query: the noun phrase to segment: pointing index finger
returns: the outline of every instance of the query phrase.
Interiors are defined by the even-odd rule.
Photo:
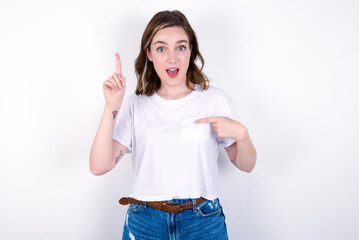
[[[216,117],[208,117],[206,118],[202,118],[195,121],[194,122],[195,124],[200,123],[211,123],[216,121]]]
[[[116,61],[116,73],[119,74],[122,78],[122,70],[121,61],[120,57],[118,53],[115,53]]]

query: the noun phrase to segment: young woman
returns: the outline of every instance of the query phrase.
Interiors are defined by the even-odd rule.
[[[151,20],[143,33],[140,52],[135,64],[136,73],[138,78],[136,92],[123,101],[127,80],[122,76],[120,56],[116,54],[116,72],[103,83],[103,90],[106,101],[105,110],[90,153],[90,168],[93,174],[101,175],[113,169],[126,152],[132,153],[132,164],[134,172],[134,184],[129,195],[120,200],[120,204],[130,204],[126,215],[123,234],[124,239],[228,239],[224,213],[216,192],[217,176],[217,161],[220,144],[224,147],[234,165],[245,172],[252,172],[256,161],[256,152],[245,126],[239,123],[234,105],[230,97],[219,88],[209,87],[207,78],[202,72],[204,61],[199,51],[197,40],[194,32],[184,15],[178,11],[164,11],[156,14]],[[196,59],[202,63],[200,69],[196,64]]]

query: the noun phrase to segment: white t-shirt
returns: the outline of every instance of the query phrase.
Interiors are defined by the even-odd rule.
[[[112,138],[128,148],[128,152],[132,153],[132,164],[134,175],[134,184],[128,196],[139,200],[150,201],[170,200],[176,198],[195,198],[202,197],[212,200],[218,197],[216,191],[217,186],[218,168],[217,162],[220,145],[227,147],[234,143],[236,139],[229,139],[219,138],[216,134],[210,123],[203,123],[193,124],[195,120],[206,117],[226,116],[239,121],[234,105],[230,97],[221,89],[210,86],[208,90],[201,91],[196,83],[195,90],[181,99],[171,100],[164,99],[155,93],[151,96],[131,94],[124,102],[119,112]]]

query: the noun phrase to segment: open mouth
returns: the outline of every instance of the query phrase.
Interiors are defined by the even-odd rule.
[[[166,71],[169,77],[173,78],[177,77],[178,73],[179,73],[179,69],[177,68],[169,68],[171,69],[167,69]]]

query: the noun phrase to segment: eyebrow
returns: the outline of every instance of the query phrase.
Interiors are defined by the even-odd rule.
[[[162,41],[156,41],[154,44],[154,45],[159,44],[168,45],[166,42]],[[189,42],[186,40],[180,40],[176,42],[176,44],[187,43]]]

